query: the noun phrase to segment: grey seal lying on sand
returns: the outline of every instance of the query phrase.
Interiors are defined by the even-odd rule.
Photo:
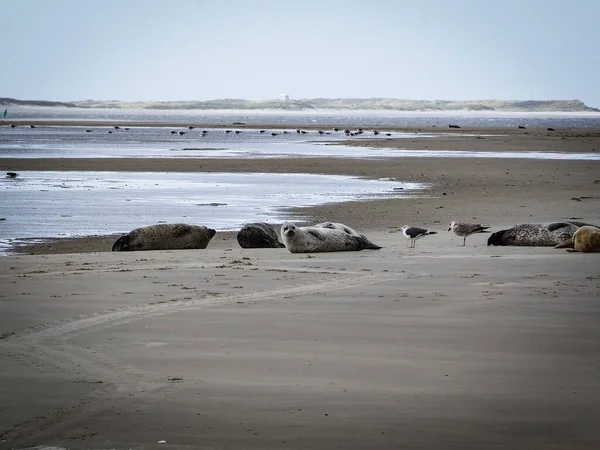
[[[281,243],[273,226],[267,223],[259,222],[261,223],[250,223],[243,226],[237,234],[237,241],[242,248],[282,248],[286,246]]]
[[[492,245],[497,246],[555,246],[561,244],[566,240],[570,240],[580,226],[587,225],[579,222],[555,222],[547,224],[519,224],[509,229],[497,231],[490,236],[488,240],[488,246]]]
[[[350,227],[346,226],[345,224],[329,222],[322,222],[324,223],[319,223],[312,226],[314,227],[332,229],[342,231],[348,234],[360,237],[363,236],[355,230]]]
[[[370,240],[364,235],[360,233],[352,228],[344,224],[340,223],[326,222],[317,224],[313,227],[332,229],[338,230],[354,236],[360,237],[368,241]],[[375,244],[372,245],[381,248]]]
[[[160,224],[138,228],[133,230],[129,233],[118,238],[112,246],[112,251],[132,251],[165,250],[205,249],[210,241],[216,234],[215,230],[205,226],[182,224]]]
[[[282,226],[281,231],[282,239],[287,249],[292,253],[327,252],[350,251],[357,251],[365,249],[380,249],[381,247],[374,244],[362,236],[355,236],[336,229],[323,228],[319,227],[297,227],[294,223],[285,222]]]

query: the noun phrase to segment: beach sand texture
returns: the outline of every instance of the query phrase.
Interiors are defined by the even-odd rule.
[[[600,225],[600,161],[517,160],[410,158],[375,161],[310,158],[266,161],[160,160],[168,169],[329,173],[395,178],[434,184],[428,196],[326,205],[301,210],[315,221],[345,222],[384,248],[374,251],[291,255],[286,249],[240,249],[233,233],[218,233],[205,251],[110,253],[113,237],[62,240],[19,249],[29,254],[13,254],[0,259],[0,449],[12,449],[49,444],[70,449],[239,448],[254,449],[406,448],[411,449],[587,449],[600,447],[600,327],[600,275],[598,254],[573,254],[550,248],[486,246],[487,234],[472,235],[462,248],[462,238],[446,231],[450,220],[476,221],[492,226],[492,231],[529,221],[539,223],[571,218]],[[563,151],[591,152],[600,148],[600,133],[547,138],[541,130],[539,139],[521,138],[512,131],[505,146],[494,142],[494,150],[563,145]],[[4,162],[4,170],[105,170],[111,160],[12,160]],[[406,223],[439,231],[412,248],[397,229]],[[124,160],[120,170],[153,170],[159,160]],[[460,145],[476,144],[485,150],[487,139],[469,138]]]

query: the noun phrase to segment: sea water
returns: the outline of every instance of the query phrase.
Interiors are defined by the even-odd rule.
[[[205,225],[218,230],[236,230],[247,222],[261,221],[280,222],[291,217],[290,209],[329,203],[412,196],[422,193],[427,186],[423,184],[402,182],[388,179],[376,180],[345,176],[304,174],[251,173],[78,172],[24,171],[16,178],[0,178],[0,218],[0,240],[5,246],[20,238],[43,238],[100,235],[128,232],[137,227],[161,223],[184,223]]]
[[[530,151],[498,152],[471,150],[455,151],[433,150],[413,150],[337,145],[340,140],[351,139],[359,142],[368,139],[384,140],[389,138],[404,139],[443,139],[447,134],[392,132],[375,135],[369,131],[349,138],[341,131],[323,131],[323,135],[312,129],[301,135],[294,130],[266,130],[262,134],[259,129],[228,128],[230,134],[223,129],[196,129],[190,130],[186,127],[131,127],[127,130],[110,127],[39,126],[33,129],[21,126],[16,128],[0,127],[0,159],[5,158],[226,158],[245,158],[252,159],[275,158],[330,157],[361,159],[375,159],[396,157],[503,158],[594,160],[600,159],[600,153],[534,152]]]

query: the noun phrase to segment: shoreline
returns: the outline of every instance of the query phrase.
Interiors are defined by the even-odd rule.
[[[386,199],[327,204],[291,210],[292,216],[308,217],[310,222],[335,221],[366,232],[396,229],[406,223],[417,226],[438,227],[452,220],[480,221],[500,225],[531,222],[542,223],[572,218],[593,223],[600,223],[600,160],[515,159],[511,158],[394,157],[377,159],[319,158],[297,158],[236,159],[196,158],[1,158],[0,165],[2,171],[45,171],[212,172],[231,172],[304,173],[364,177],[372,179],[387,178],[428,184],[430,188],[410,199]],[[476,135],[461,135],[474,129],[470,128],[449,134],[439,130],[437,138],[400,138],[385,140],[346,140],[327,144],[362,147],[399,148],[422,150],[473,150],[502,152],[517,151],[556,151],[593,154],[600,150],[600,129],[570,132],[557,132],[485,128],[478,131],[490,134],[501,132],[499,136],[480,138]],[[45,253],[106,251],[114,235],[75,238],[52,238],[45,244],[19,245],[14,249],[37,254]],[[202,224],[202,217],[192,222]],[[571,200],[583,197],[581,201]]]

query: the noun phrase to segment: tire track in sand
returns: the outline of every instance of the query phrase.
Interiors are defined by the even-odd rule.
[[[165,394],[178,388],[178,384],[162,379],[157,379],[150,374],[100,353],[75,346],[69,343],[69,338],[82,333],[97,331],[139,320],[198,308],[233,304],[237,302],[256,303],[282,297],[331,292],[395,279],[399,274],[343,273],[335,279],[313,284],[302,284],[264,291],[209,297],[198,299],[171,301],[129,306],[118,309],[84,315],[59,322],[35,327],[15,333],[2,341],[3,354],[19,361],[33,365],[39,370],[50,371],[52,375],[92,383],[98,383],[99,387],[83,398],[62,405],[41,417],[37,417],[0,432],[3,441],[11,444],[12,448],[36,445],[51,438],[60,429],[67,429],[82,420],[83,416],[106,410],[113,403],[121,400],[126,392],[129,403],[137,402],[139,406],[152,401],[159,392]]]

